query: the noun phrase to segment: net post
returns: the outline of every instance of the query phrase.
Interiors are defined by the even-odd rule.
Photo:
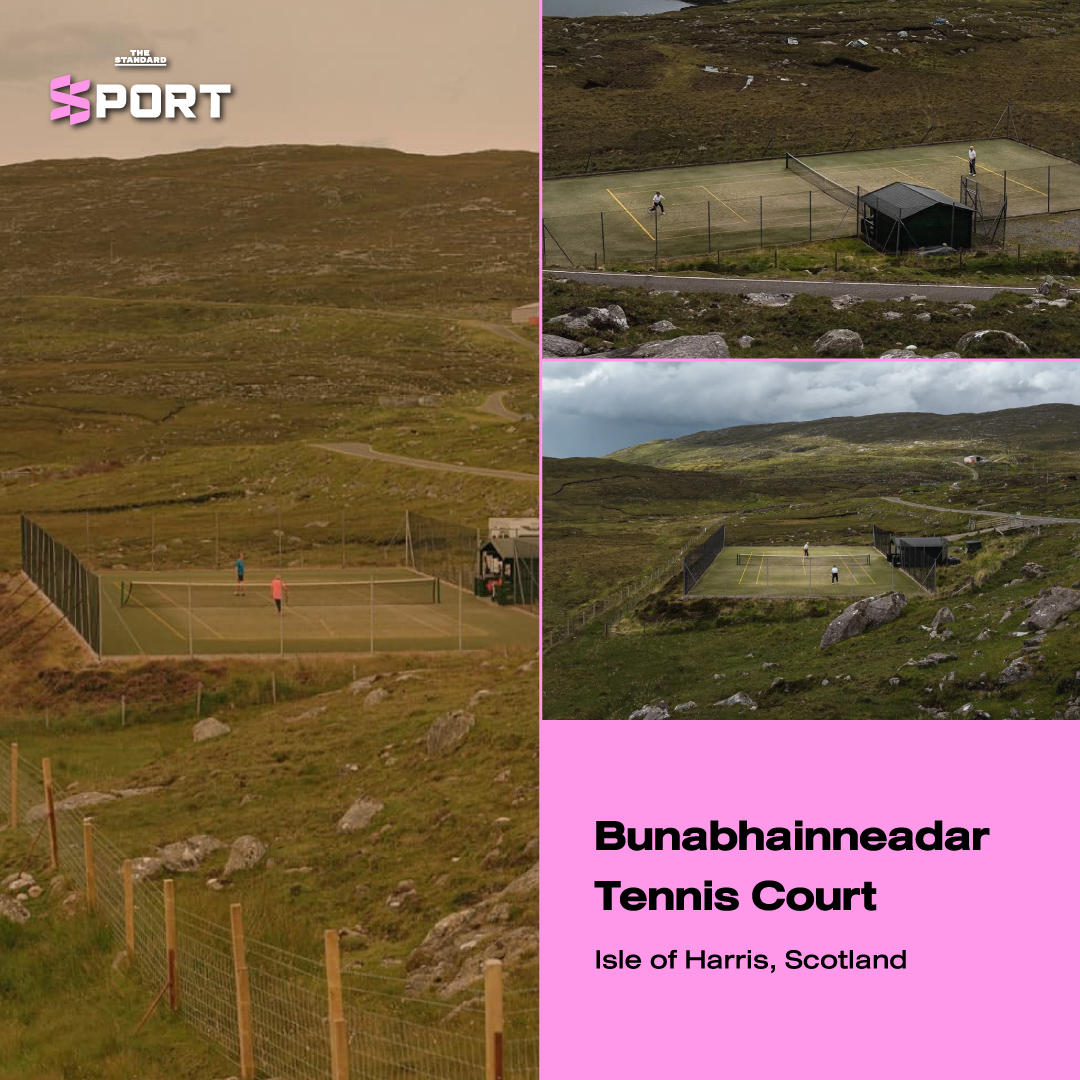
[[[9,818],[11,832],[15,832],[18,825],[18,744],[14,742],[10,744],[10,811]]]
[[[126,955],[129,962],[135,958],[136,944],[134,914],[134,885],[133,862],[130,858],[124,860],[123,870],[124,905],[125,927],[125,945]]]

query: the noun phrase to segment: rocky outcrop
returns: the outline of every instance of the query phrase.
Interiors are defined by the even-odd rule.
[[[963,356],[974,356],[985,355],[993,358],[1002,357],[1006,358],[1029,355],[1031,351],[1027,344],[1015,335],[1005,330],[985,329],[966,333],[957,341],[956,350]]]
[[[175,842],[160,848],[156,854],[162,868],[174,872],[190,872],[198,869],[207,856],[224,847],[223,843],[212,836],[205,834],[198,834],[184,840]]]
[[[1009,663],[1003,670],[998,678],[999,685],[1011,685],[1032,678],[1034,674],[1034,670],[1030,662],[1022,657],[1018,657]]]
[[[1051,628],[1062,618],[1080,608],[1080,590],[1055,586],[1045,591],[1030,609],[1028,615],[1020,624],[1020,628],[1026,630],[1046,630]]]
[[[428,757],[434,757],[448,753],[464,742],[470,732],[475,725],[475,715],[465,711],[457,710],[438,717],[427,731],[426,746]]]
[[[543,334],[541,340],[542,354],[544,358],[569,358],[582,355],[586,350],[581,343],[559,335],[551,334]]]
[[[628,330],[629,326],[624,310],[618,305],[613,304],[606,307],[578,307],[565,314],[548,319],[548,325],[560,326],[573,331],[587,331],[610,330],[619,332]]]
[[[231,729],[228,725],[219,721],[212,716],[196,723],[193,728],[193,738],[196,743],[202,742],[229,734]]]
[[[231,846],[229,855],[224,870],[224,876],[228,877],[237,872],[254,868],[263,858],[267,850],[267,845],[254,836],[247,835],[236,838]]]
[[[950,608],[946,607],[939,609],[930,625],[931,632],[937,632],[942,625],[955,622],[955,618]]]
[[[654,704],[644,706],[630,714],[628,720],[642,720],[651,721],[668,719],[670,714],[668,704],[662,700]]]
[[[857,332],[847,329],[834,329],[827,332],[815,341],[814,350],[816,355],[829,358],[862,357],[864,353],[864,344],[861,337]]]
[[[879,596],[861,599],[848,606],[826,629],[819,647],[823,649],[837,642],[877,628],[894,620],[901,614],[908,601],[905,594],[898,592],[892,592]]]
[[[725,699],[717,702],[716,705],[721,706],[730,707],[734,706],[745,707],[753,709],[757,708],[756,704],[750,696],[744,692],[740,691]]]
[[[337,830],[341,832],[353,832],[367,826],[378,813],[384,809],[384,804],[374,799],[366,797],[361,797],[356,800],[339,820],[337,824]]]
[[[652,342],[641,345],[630,354],[631,358],[673,358],[696,359],[729,359],[730,354],[726,340],[721,333],[684,336],[657,342]]]

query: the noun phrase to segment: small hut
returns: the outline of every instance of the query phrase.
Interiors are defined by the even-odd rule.
[[[908,183],[895,182],[862,196],[861,232],[864,239],[872,246],[884,252],[897,253],[918,248],[946,245],[953,248],[968,248],[972,245],[974,209],[936,190]]]

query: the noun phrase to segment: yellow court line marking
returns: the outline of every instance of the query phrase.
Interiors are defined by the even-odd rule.
[[[984,165],[980,165],[977,161],[976,167],[992,174],[1000,177],[1008,182],[1012,182],[1018,186],[1023,187],[1036,193],[1045,198],[1049,193],[1029,186],[1015,180],[1008,181],[1007,177],[1003,173],[999,173]],[[957,159],[962,161],[966,161],[966,159],[957,155]]]
[[[892,171],[899,173],[915,183],[917,186],[930,186],[928,185],[924,185],[920,180],[904,170],[894,166]]]
[[[605,189],[608,193],[642,230],[651,240],[654,236],[647,230],[637,218],[633,215],[610,189]]]
[[[101,594],[115,614],[118,621],[132,641],[139,653],[145,655],[146,651],[143,647],[139,639],[132,631],[128,625],[122,613],[109,594],[109,587],[112,582],[104,581],[101,590]],[[104,640],[100,643],[104,647]],[[103,655],[105,650],[102,648]]]
[[[728,209],[728,210],[745,223],[747,219],[744,218],[740,215],[722,199],[704,185],[700,185],[704,190]]]
[[[753,554],[752,556],[752,552],[745,565],[744,566],[744,569],[739,579],[739,584],[741,585],[747,571],[752,563]]]
[[[172,633],[185,643],[188,639],[186,634],[181,634],[171,623],[160,616],[151,608],[142,604],[136,600],[140,607],[156,619]],[[154,586],[150,586],[161,595],[166,595]]]

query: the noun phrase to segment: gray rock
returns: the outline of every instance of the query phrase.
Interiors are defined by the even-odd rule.
[[[756,339],[750,335],[742,335],[737,340],[737,345],[743,349],[750,349],[755,343]]]
[[[689,701],[676,706],[675,705],[674,712],[681,712],[690,710],[698,707],[695,701]]]
[[[228,725],[221,722],[215,718],[209,717],[195,724],[193,730],[193,740],[197,743],[230,734],[231,729]]]
[[[674,338],[663,341],[646,343],[638,347],[630,354],[632,358],[674,358],[697,359],[719,359],[731,357],[724,335],[717,333],[703,335],[692,335]]]
[[[898,676],[894,676],[889,678],[888,683],[893,686],[898,686],[902,682]]]
[[[629,327],[625,313],[621,307],[613,304],[606,307],[579,307],[566,314],[549,319],[548,325],[562,326],[567,329],[579,331],[596,330],[626,331]]]
[[[1031,608],[1028,615],[1020,625],[1021,629],[1036,630],[1047,630],[1054,626],[1058,620],[1080,608],[1080,590],[1071,589],[1055,586],[1046,591]]]
[[[916,666],[920,668],[926,668],[935,666],[939,664],[958,659],[957,654],[932,653],[927,656],[917,661]]]
[[[835,310],[845,310],[856,305],[863,303],[863,298],[852,294],[842,294],[831,298],[831,304]]]
[[[247,835],[236,838],[231,846],[228,858],[223,872],[225,877],[229,877],[238,871],[252,869],[261,861],[267,850],[267,845],[254,836]]]
[[[986,628],[981,633],[976,636],[975,640],[981,642],[989,640],[995,632],[991,628]]]
[[[660,701],[653,705],[647,705],[631,714],[628,719],[633,720],[642,720],[651,721],[669,719],[669,708],[666,702]]]
[[[356,800],[337,823],[337,830],[341,832],[353,832],[367,826],[378,812],[384,808],[384,804],[373,799],[364,796]]]
[[[993,347],[995,354],[1007,357],[1019,355],[1029,355],[1031,350],[1023,341],[1010,332],[1000,330],[989,329],[968,332],[959,339],[956,345],[956,350],[963,355],[969,355],[977,348]]]
[[[716,705],[723,706],[739,706],[752,708],[756,708],[754,701],[744,692],[741,691],[736,693],[728,698],[716,703]]]
[[[650,332],[659,333],[665,333],[677,329],[674,323],[665,319],[650,324],[648,328]]]
[[[577,357],[581,355],[586,351],[584,345],[571,339],[553,334],[544,334],[541,338],[542,352],[543,358]]]
[[[998,682],[1003,685],[1009,685],[1032,678],[1034,674],[1034,670],[1030,662],[1022,657],[1018,657],[1006,666],[998,677]]]
[[[928,359],[931,357],[906,349],[899,350],[891,350],[880,355],[880,359]]]
[[[849,357],[862,357],[864,353],[864,345],[860,335],[852,330],[844,329],[834,329],[827,332],[815,341],[814,350],[816,355],[832,358]]]
[[[931,631],[937,631],[943,624],[955,622],[955,618],[950,608],[946,606],[939,609],[931,623]]]
[[[934,354],[933,359],[960,359],[961,355],[956,352],[947,351],[942,353]]]
[[[450,713],[439,716],[433,723],[427,732],[426,741],[427,756],[432,757],[439,756],[455,749],[464,742],[470,732],[475,725],[475,714],[461,710],[456,710]]]
[[[781,307],[788,306],[794,298],[793,294],[781,293],[747,293],[740,296],[746,302],[756,306],[771,307]]]
[[[389,696],[389,692],[381,687],[375,687],[367,693],[363,701],[364,707],[371,707],[379,704],[386,700]]]
[[[917,320],[926,322],[930,321],[932,317],[931,313],[927,312],[921,312],[916,315]]]
[[[891,592],[884,595],[860,599],[850,605],[835,619],[828,626],[823,636],[819,647],[823,649],[837,642],[860,634],[891,622],[899,616],[907,604],[907,597],[901,592]]]
[[[892,310],[881,312],[880,317],[885,320],[892,321],[903,318],[902,313]]]
[[[0,918],[19,924],[24,924],[30,919],[30,913],[23,903],[16,898],[0,896]]]
[[[137,883],[152,878],[163,870],[164,864],[161,858],[149,856],[132,859],[133,873],[133,880]]]
[[[211,835],[198,834],[181,841],[175,842],[159,849],[157,854],[164,869],[174,872],[189,872],[197,869],[208,855],[226,846]]]
[[[1025,578],[1031,580],[1043,577],[1049,573],[1048,569],[1034,562],[1030,561],[1021,566],[1021,575]]]

